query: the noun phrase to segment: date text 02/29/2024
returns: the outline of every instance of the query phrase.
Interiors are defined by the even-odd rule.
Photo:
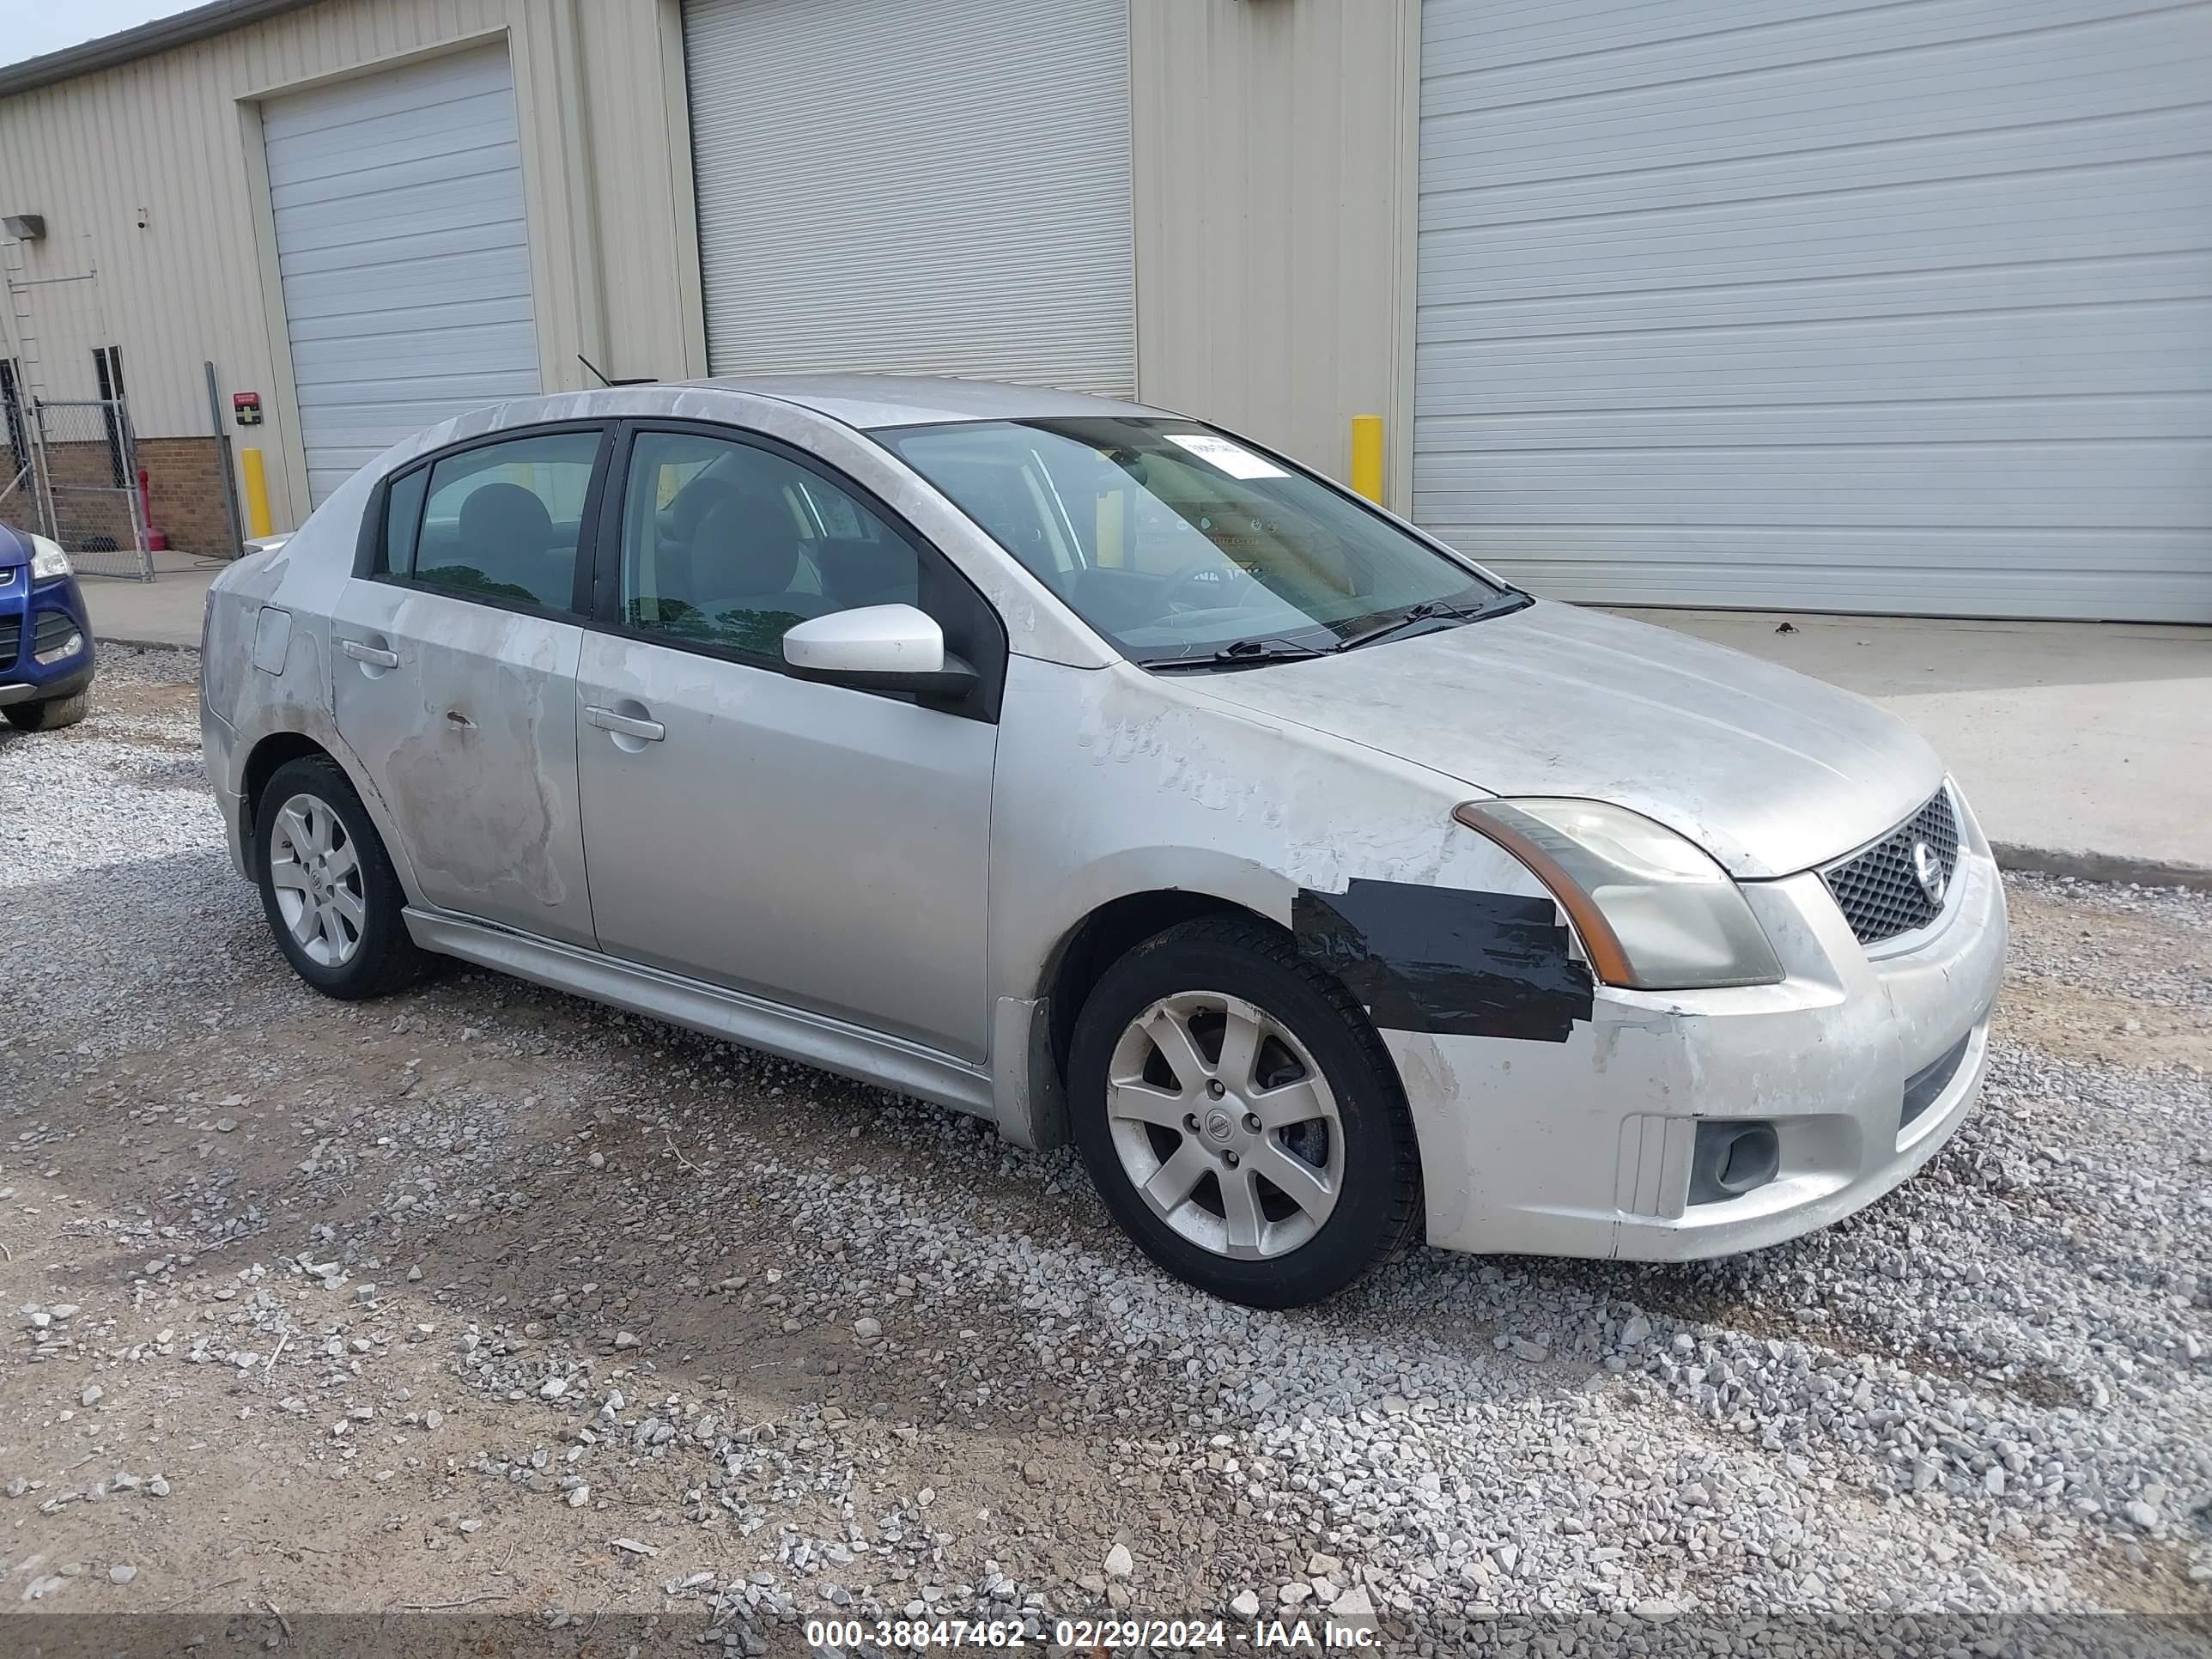
[[[1379,1647],[1380,1634],[1370,1623],[1289,1618],[1255,1620],[1247,1627],[1223,1620],[1109,1618],[1063,1618],[1054,1622],[1049,1642],[1055,1647],[1089,1654],[1133,1650],[1167,1652],[1216,1651],[1232,1648],[1280,1651],[1370,1650]],[[1022,1621],[825,1620],[808,1621],[805,1639],[815,1648],[848,1648],[868,1643],[895,1652],[966,1648],[1013,1650],[1042,1644]]]

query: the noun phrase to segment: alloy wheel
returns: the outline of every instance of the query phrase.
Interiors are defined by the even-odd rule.
[[[310,960],[325,968],[341,968],[360,951],[367,912],[358,854],[338,816],[325,800],[302,792],[289,798],[275,816],[268,853],[268,874],[276,904],[295,944]]]
[[[1128,1024],[1116,1044],[1109,1066],[1106,1107],[1113,1144],[1125,1173],[1145,1203],[1176,1233],[1200,1248],[1231,1258],[1263,1259],[1282,1255],[1309,1242],[1328,1218],[1342,1190],[1345,1139],[1336,1099],[1317,1063],[1287,1027],[1253,1003],[1222,993],[1196,990],[1155,1000]]]

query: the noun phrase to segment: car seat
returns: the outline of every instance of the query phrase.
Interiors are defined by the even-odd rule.
[[[690,544],[693,605],[710,616],[749,612],[783,616],[795,621],[837,609],[836,602],[822,594],[796,587],[805,550],[795,520],[780,491],[732,489],[726,498],[716,501],[700,518]]]
[[[532,491],[513,483],[497,481],[481,485],[466,497],[459,514],[456,563],[472,563],[489,579],[526,587],[545,605],[565,608],[573,601],[574,550],[556,548],[552,518],[544,502]]]

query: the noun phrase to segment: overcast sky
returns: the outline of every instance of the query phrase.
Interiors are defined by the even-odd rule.
[[[0,0],[0,64],[38,56],[131,27],[158,17],[191,9],[200,0],[70,0],[67,4],[38,4],[35,0]]]

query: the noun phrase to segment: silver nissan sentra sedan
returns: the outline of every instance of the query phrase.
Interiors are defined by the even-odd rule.
[[[1990,847],[1934,752],[1904,725],[1850,694],[1676,634],[1529,597],[1446,546],[1261,445],[1164,410],[1051,391],[946,380],[812,376],[623,388],[517,402],[451,420],[398,446],[337,488],[289,540],[230,567],[208,596],[203,678],[204,746],[238,865],[298,975],[331,997],[377,996],[455,957],[982,1115],[1025,1147],[1075,1141],[1109,1209],[1161,1267],[1222,1297],[1267,1307],[1314,1302],[1416,1238],[1455,1249],[1671,1261],[1757,1248],[1838,1219],[1905,1180],[1956,1130],[1978,1097],[2007,922]]]

